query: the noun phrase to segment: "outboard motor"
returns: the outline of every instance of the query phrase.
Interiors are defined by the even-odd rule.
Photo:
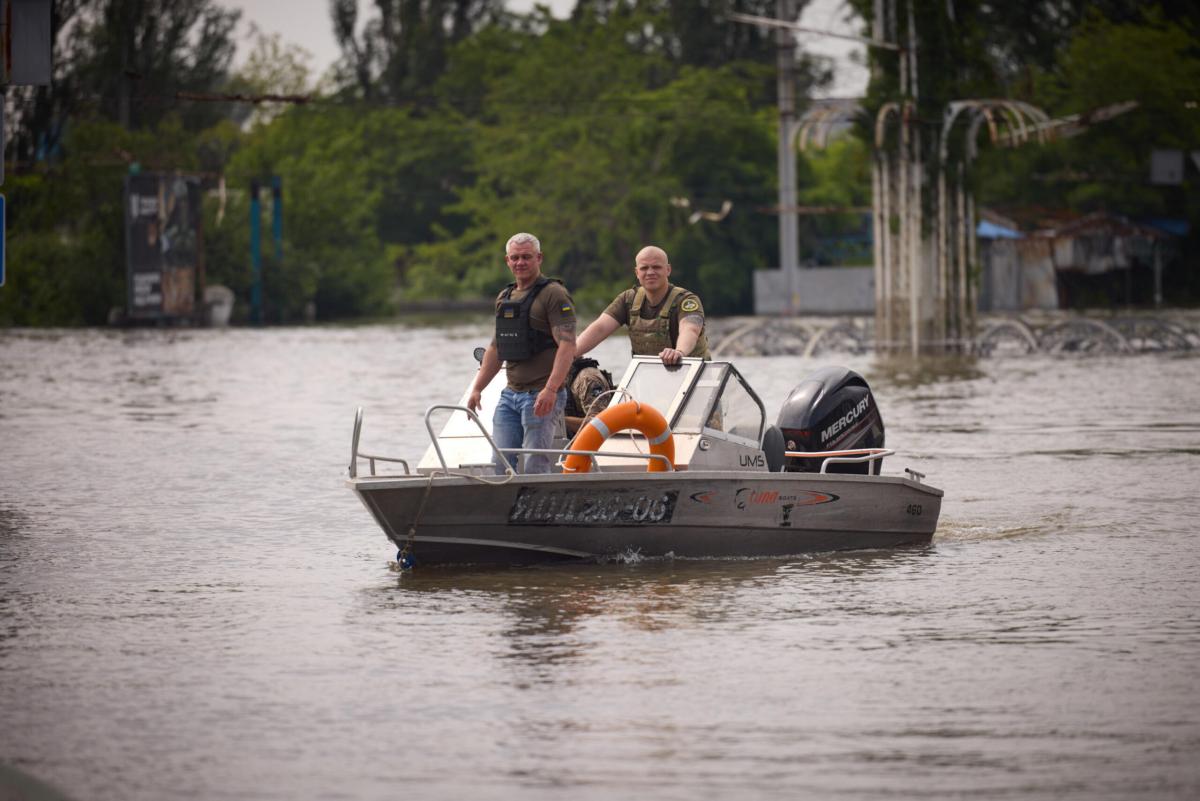
[[[783,435],[787,451],[811,452],[884,447],[884,424],[867,382],[858,373],[842,367],[826,367],[813,372],[794,388],[782,406],[777,424]],[[819,472],[823,459],[790,457],[785,460],[784,470],[791,472]],[[881,459],[873,469],[870,462],[831,464],[827,472],[864,474],[880,471]]]

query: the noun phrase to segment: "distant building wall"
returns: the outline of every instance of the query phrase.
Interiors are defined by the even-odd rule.
[[[978,306],[981,311],[1017,311],[1021,309],[1020,296],[1020,276],[1021,268],[1016,239],[981,239],[979,252],[982,268],[982,274],[980,282]]]
[[[1047,241],[1029,238],[1018,241],[1017,250],[1021,267],[1020,296],[1022,309],[1045,309],[1050,310],[1059,308],[1060,304],[1055,267],[1051,244]]]
[[[797,312],[805,314],[870,314],[874,312],[874,271],[872,267],[822,267],[818,268],[801,268],[797,274]],[[783,314],[789,312],[789,289],[782,270],[758,270],[754,274],[755,314]]]
[[[1044,239],[981,239],[979,240],[982,271],[978,304],[979,311],[1018,311],[1032,309],[1057,309],[1059,301],[1051,242]]]

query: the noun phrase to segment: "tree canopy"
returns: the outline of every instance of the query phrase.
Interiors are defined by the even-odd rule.
[[[241,67],[232,69],[236,14],[208,0],[64,0],[53,4],[55,79],[52,86],[9,90],[9,285],[0,290],[0,324],[98,324],[125,301],[122,180],[136,170],[193,172],[204,180],[207,280],[229,285],[246,302],[250,294],[249,225],[251,181],[280,177],[284,201],[283,258],[266,257],[266,306],[269,321],[299,320],[313,306],[320,320],[383,314],[398,300],[489,298],[508,278],[501,249],[509,234],[526,229],[542,238],[548,273],[563,278],[584,307],[598,308],[632,280],[632,257],[648,242],[668,250],[678,282],[700,293],[713,315],[749,311],[753,269],[774,266],[777,253],[775,59],[773,33],[726,20],[730,10],[772,16],[775,5],[764,0],[580,0],[568,20],[554,19],[545,8],[514,15],[493,0],[376,0],[363,25],[352,0],[330,0],[330,21],[344,56],[322,85],[313,85],[304,52],[261,34]],[[921,123],[936,132],[945,101],[967,97],[1017,97],[1064,116],[1134,99],[1138,109],[1052,145],[986,151],[974,175],[983,203],[1112,210],[1132,214],[1186,214],[1195,231],[1200,213],[1195,177],[1182,187],[1149,186],[1146,164],[1152,147],[1195,148],[1200,140],[1196,91],[1200,83],[1199,11],[1186,2],[1050,0],[1015,5],[962,0],[913,0],[921,51]],[[869,204],[869,135],[799,159],[801,203],[849,208]],[[887,52],[873,54],[876,68],[866,104],[871,111],[897,93],[897,59]],[[852,217],[806,221],[801,236],[815,237],[858,222]],[[800,86],[805,94],[820,80],[820,70],[802,60]],[[852,1],[867,27],[873,2]],[[296,103],[264,102],[267,95],[289,95]]]

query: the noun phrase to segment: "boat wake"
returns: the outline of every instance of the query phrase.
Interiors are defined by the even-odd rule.
[[[943,519],[937,529],[933,540],[934,544],[948,543],[1001,540],[1032,536],[1042,536],[1064,531],[1070,529],[1068,517],[1064,512],[1033,521],[1027,521],[1021,524],[1001,523],[988,524]]]

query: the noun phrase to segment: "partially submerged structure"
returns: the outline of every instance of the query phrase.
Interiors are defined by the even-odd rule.
[[[992,224],[979,230],[981,275],[978,307],[980,311],[1019,311],[1037,309],[1066,309],[1100,305],[1105,306],[1161,305],[1163,297],[1163,272],[1178,237],[1164,227],[1136,222],[1118,215],[1100,212],[1073,219],[1056,222],[1024,235],[1012,224]]]

